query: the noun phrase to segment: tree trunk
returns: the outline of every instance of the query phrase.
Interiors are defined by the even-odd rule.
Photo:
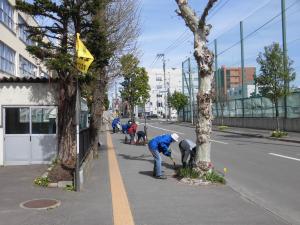
[[[196,155],[196,160],[197,170],[204,172],[211,169],[211,161],[210,156],[211,146],[210,137],[212,129],[212,99],[213,95],[212,91],[213,69],[212,70],[214,55],[207,47],[207,37],[211,29],[211,25],[206,25],[206,18],[209,12],[217,0],[208,0],[207,4],[203,11],[203,14],[198,18],[196,13],[188,4],[188,0],[175,0],[180,10],[178,13],[184,20],[186,24],[193,33],[194,35],[194,54],[198,67],[198,78],[200,82],[199,91],[197,95],[198,115],[196,127],[197,146]]]
[[[279,115],[278,102],[279,101],[275,100],[275,104],[276,118],[276,130],[279,131],[280,130],[279,121]]]
[[[66,79],[62,79],[59,84],[60,88],[60,92],[58,110],[58,142],[59,154],[58,156],[61,163],[66,167],[71,169],[75,168],[76,158],[76,98],[76,80],[71,76],[67,76]]]
[[[104,101],[105,97],[106,89],[108,81],[105,69],[102,69],[100,72],[99,77],[96,82],[95,87],[93,93],[93,103],[91,109],[90,130],[91,146],[93,150],[95,156],[98,156],[98,147],[100,132],[101,131],[102,119],[103,113],[105,109],[105,105]]]
[[[131,103],[130,106],[131,110],[130,108],[131,116],[131,117],[132,122],[135,118],[134,113],[134,104]]]
[[[196,127],[197,146],[196,159],[196,164],[198,168],[202,171],[206,171],[210,170],[211,162],[210,153],[211,155],[211,144],[210,140],[212,129],[212,101],[213,95],[212,91],[213,71],[212,67],[213,65],[213,54],[206,46],[206,39],[202,39],[200,34],[205,32],[201,31],[195,37],[195,50],[194,54],[198,67],[198,79],[200,79],[200,87],[197,96],[198,115]]]

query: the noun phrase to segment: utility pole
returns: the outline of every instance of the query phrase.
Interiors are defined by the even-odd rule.
[[[188,58],[188,62],[189,78],[189,83],[190,93],[189,91],[190,95],[190,106],[191,114],[190,112],[191,118],[191,123],[194,124],[194,99],[193,82],[191,68],[191,60],[192,59]]]
[[[218,79],[219,81],[218,72],[218,56],[217,43],[217,39],[214,40],[215,54],[215,88],[216,98],[216,102],[215,106],[216,106],[217,117],[219,117],[219,112],[218,108],[219,100],[220,93],[218,87],[219,89],[219,84]]]
[[[240,34],[241,50],[241,65],[242,75],[241,73],[242,77],[242,117],[244,118],[245,113],[244,104],[244,97],[245,99],[244,92],[244,82],[245,76],[244,59],[244,40],[243,27],[243,23],[244,22],[240,21]]]
[[[287,52],[286,34],[286,7],[285,0],[281,0],[281,4],[282,22],[282,36],[283,54],[283,61],[284,71],[287,72]],[[286,119],[287,117],[287,97],[285,94],[284,101],[284,113]],[[289,89],[289,83],[286,79],[284,82],[285,88],[286,93]],[[285,127],[285,124],[284,125]]]
[[[164,84],[164,99],[165,101],[164,100],[165,107],[164,105],[165,109],[165,117],[167,120],[167,98],[166,83],[166,65],[165,54],[163,53],[159,54],[157,54],[158,59],[159,58],[162,58],[163,64],[163,68]]]

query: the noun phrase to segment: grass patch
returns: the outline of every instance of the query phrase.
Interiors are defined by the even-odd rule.
[[[75,191],[75,187],[72,185],[66,185],[64,188],[65,191]]]
[[[201,175],[201,173],[189,167],[185,168],[182,167],[177,170],[177,176],[180,178],[184,178],[199,179],[203,179],[204,181],[208,181],[212,183],[215,183],[226,184],[226,181],[223,175],[214,170],[208,171]]]
[[[187,167],[188,168],[185,168],[182,167],[178,169],[177,172],[178,177],[185,178],[190,178],[195,179],[200,178],[200,173],[196,171],[191,168]]]
[[[221,131],[228,129],[230,127],[223,125],[219,126],[218,125],[218,129]]]
[[[283,131],[277,130],[276,130],[271,133],[271,137],[279,138],[284,137],[288,135],[288,133]]]
[[[34,181],[35,184],[42,187],[47,187],[50,181],[51,180],[47,177],[37,177]]]
[[[221,175],[217,172],[214,170],[210,171],[212,172],[208,172],[203,175],[202,178],[213,183],[217,183],[226,184],[226,181],[223,175]]]

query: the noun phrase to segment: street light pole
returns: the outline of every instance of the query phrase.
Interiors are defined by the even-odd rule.
[[[159,54],[157,54],[158,59],[159,58],[162,58],[163,63],[163,67],[164,83],[164,95],[165,103],[164,101],[165,107],[165,118],[167,118],[167,100],[166,85],[166,65],[165,54],[163,53]]]

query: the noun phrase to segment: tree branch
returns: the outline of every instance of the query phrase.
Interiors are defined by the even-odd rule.
[[[183,18],[186,24],[190,29],[193,33],[194,32],[196,31],[198,26],[199,20],[196,13],[188,4],[188,0],[175,0],[178,5],[180,11],[176,10],[176,13]]]
[[[204,10],[200,20],[199,22],[199,26],[203,27],[205,25],[206,21],[206,17],[207,17],[209,12],[214,5],[218,0],[209,0]]]

